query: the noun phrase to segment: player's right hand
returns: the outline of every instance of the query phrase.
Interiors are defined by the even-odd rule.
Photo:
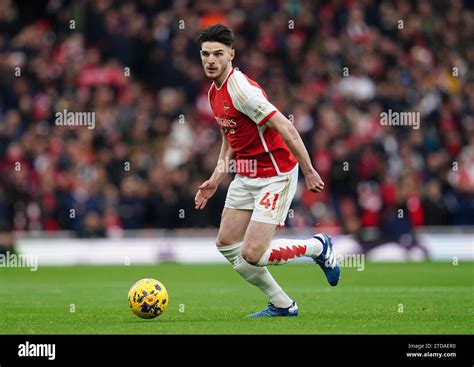
[[[195,197],[195,208],[198,209],[203,209],[206,205],[208,200],[213,196],[217,189],[218,185],[214,180],[210,179],[209,179],[199,186],[198,189],[197,193]]]

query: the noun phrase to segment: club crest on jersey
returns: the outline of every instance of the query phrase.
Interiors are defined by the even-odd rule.
[[[229,114],[228,113],[230,109],[229,103],[226,101],[224,101],[223,104],[223,109],[225,114]]]

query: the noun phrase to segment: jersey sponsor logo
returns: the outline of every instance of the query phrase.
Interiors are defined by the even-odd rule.
[[[232,119],[222,118],[215,116],[215,118],[220,127],[223,129],[224,133],[236,134],[235,133],[235,128],[237,125],[237,123]]]
[[[268,106],[264,104],[259,104],[252,112],[255,121],[261,118],[265,113],[268,109]]]

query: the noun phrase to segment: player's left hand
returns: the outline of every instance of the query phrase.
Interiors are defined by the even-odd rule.
[[[313,192],[317,193],[321,192],[324,188],[324,183],[321,178],[317,171],[313,169],[309,172],[305,174],[305,178],[307,189]]]

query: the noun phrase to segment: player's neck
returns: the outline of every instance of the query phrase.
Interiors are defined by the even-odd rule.
[[[218,78],[213,81],[218,90],[219,89],[220,89],[222,85],[231,71],[232,69],[232,65],[230,62],[224,71]]]

